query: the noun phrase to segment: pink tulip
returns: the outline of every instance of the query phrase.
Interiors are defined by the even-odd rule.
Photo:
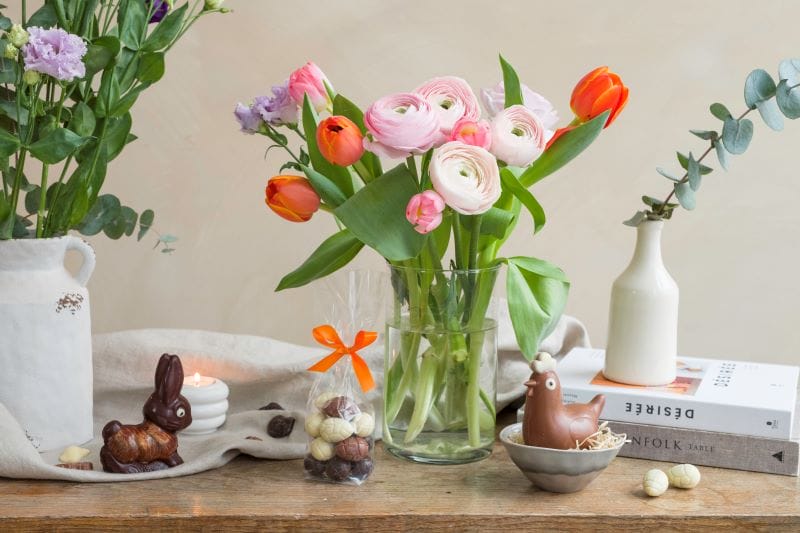
[[[464,118],[455,123],[449,138],[450,141],[460,141],[466,144],[481,147],[488,150],[491,145],[491,130],[490,125],[486,120],[474,121],[467,118]]]
[[[441,224],[442,218],[442,213],[445,208],[445,203],[442,197],[436,192],[432,190],[427,190],[423,192],[415,195],[409,201],[406,211],[406,217],[410,223],[415,225],[415,230],[421,234],[426,234],[435,229]]]
[[[441,132],[439,116],[430,104],[417,93],[396,93],[382,98],[373,103],[366,111],[364,121],[368,134],[364,139],[365,149],[382,156],[394,159],[405,158],[414,154],[421,154],[445,140]]]
[[[433,107],[439,115],[443,135],[449,135],[456,122],[464,118],[476,121],[480,118],[480,110],[478,100],[468,83],[463,79],[453,76],[446,76],[431,79],[420,86],[414,92],[424,97]]]
[[[331,85],[326,76],[317,65],[312,62],[307,62],[304,66],[291,73],[288,83],[288,88],[290,96],[298,105],[302,107],[304,100],[304,95],[308,95],[309,100],[318,113],[331,106],[331,101],[325,86],[327,82],[329,87]]]

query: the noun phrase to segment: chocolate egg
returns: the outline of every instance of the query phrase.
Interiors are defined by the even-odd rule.
[[[329,461],[328,461],[325,472],[330,479],[336,481],[343,481],[349,477],[352,469],[350,461],[345,460],[337,457],[335,457]]]
[[[369,444],[364,437],[352,436],[336,444],[335,448],[335,452],[338,457],[350,461],[356,462],[366,458],[369,454]]]
[[[361,411],[357,405],[350,398],[343,396],[339,396],[329,400],[323,407],[322,410],[327,416],[341,418],[350,421],[357,415],[361,413]]]
[[[368,457],[360,461],[352,463],[351,475],[356,478],[361,480],[365,479],[372,473],[373,469],[373,461]]]
[[[325,471],[327,464],[326,462],[317,460],[317,459],[310,455],[307,455],[304,459],[304,469],[312,475],[318,477],[323,475]]]

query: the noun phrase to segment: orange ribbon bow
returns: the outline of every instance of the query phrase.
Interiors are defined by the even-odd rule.
[[[318,343],[334,349],[332,353],[308,368],[309,371],[326,372],[343,356],[350,355],[354,371],[363,392],[367,392],[375,386],[374,380],[366,362],[357,352],[373,343],[378,337],[377,332],[367,331],[362,330],[357,333],[353,345],[348,347],[344,343],[332,325],[322,325],[313,329],[313,336]]]

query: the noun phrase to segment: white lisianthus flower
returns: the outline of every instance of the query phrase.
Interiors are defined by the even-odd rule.
[[[490,152],[478,146],[469,145],[459,141],[451,141],[434,150],[429,169],[432,184],[434,189],[454,211],[467,215],[477,215],[488,211],[501,195],[501,183],[496,159]]]
[[[520,105],[515,105],[501,111],[492,119],[491,128],[492,143],[490,150],[499,160],[503,161],[508,165],[522,167],[529,165],[542,154],[546,146],[545,129],[540,119],[527,107]]]

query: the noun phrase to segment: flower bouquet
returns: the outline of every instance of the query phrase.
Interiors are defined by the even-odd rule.
[[[238,104],[234,113],[245,133],[264,135],[292,158],[280,168],[302,172],[270,178],[266,191],[266,204],[277,214],[292,222],[308,221],[319,209],[331,213],[340,229],[321,243],[306,261],[280,281],[277,290],[302,286],[344,267],[367,245],[385,258],[390,267],[393,301],[387,321],[383,440],[390,452],[419,461],[443,463],[477,460],[489,454],[494,437],[496,357],[496,327],[490,302],[499,268],[506,265],[508,305],[516,336],[524,356],[534,358],[540,341],[552,331],[565,306],[569,282],[559,267],[533,257],[500,257],[499,252],[517,224],[524,208],[533,219],[535,234],[545,226],[545,212],[529,188],[568,163],[593,142],[603,128],[611,124],[627,102],[628,91],[617,75],[602,67],[589,72],[576,86],[570,102],[576,118],[567,126],[557,130],[558,114],[545,98],[521,84],[515,70],[501,57],[503,82],[481,93],[489,119],[482,119],[478,99],[464,79],[450,76],[431,79],[412,91],[389,95],[377,100],[364,111],[336,91],[318,67],[311,62],[291,74],[288,81],[248,105]],[[380,158],[402,161],[385,172]],[[285,129],[299,135],[300,147],[288,141]]]

